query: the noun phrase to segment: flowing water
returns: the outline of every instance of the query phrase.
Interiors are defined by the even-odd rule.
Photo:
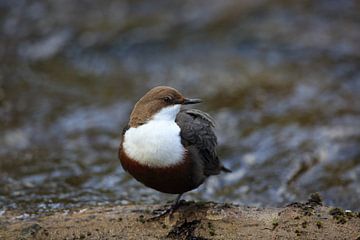
[[[306,1],[259,0],[229,1],[206,0],[198,1],[120,1],[116,0],[100,1],[45,1],[5,0],[0,3],[1,28],[0,52],[0,212],[7,209],[20,209],[30,212],[40,212],[93,204],[157,203],[172,200],[174,196],[158,193],[137,182],[122,170],[117,155],[121,129],[126,123],[133,104],[152,86],[167,85],[177,88],[186,96],[203,98],[204,102],[196,106],[209,113],[217,120],[218,149],[221,160],[234,172],[210,178],[202,187],[185,195],[186,200],[223,201],[256,206],[281,206],[290,202],[304,200],[310,193],[318,192],[323,196],[325,203],[360,211],[360,33],[359,2],[354,0]]]

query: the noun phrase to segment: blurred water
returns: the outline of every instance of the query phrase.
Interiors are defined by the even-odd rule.
[[[0,2],[1,24],[0,49],[0,209],[17,208],[38,212],[87,204],[126,203],[130,202],[147,203],[162,202],[173,197],[146,188],[123,172],[117,159],[120,131],[127,121],[133,104],[150,88],[157,85],[171,85],[190,97],[199,97],[205,100],[198,108],[211,113],[216,120],[219,139],[219,153],[225,165],[232,169],[233,173],[212,178],[201,188],[188,194],[188,199],[235,202],[242,204],[265,206],[279,206],[291,201],[305,199],[311,192],[321,192],[326,203],[360,211],[360,117],[360,21],[359,16],[360,6],[357,1],[303,1],[289,3],[281,0],[231,1],[112,1],[5,1]]]

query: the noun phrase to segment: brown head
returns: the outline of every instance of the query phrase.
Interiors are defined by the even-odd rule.
[[[164,86],[159,86],[152,89],[145,94],[135,105],[131,114],[129,123],[130,127],[136,127],[143,124],[152,119],[154,115],[164,108],[173,106],[177,105],[194,104],[202,101],[199,99],[192,99],[186,98],[180,93],[175,89],[170,87]]]

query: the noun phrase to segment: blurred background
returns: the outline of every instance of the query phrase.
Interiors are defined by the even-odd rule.
[[[109,0],[104,1],[42,0],[1,0],[0,8],[0,210],[20,209],[32,212],[41,212],[92,204],[162,203],[175,197],[154,191],[137,182],[122,170],[117,155],[121,130],[126,123],[133,104],[149,89],[158,85],[167,85],[177,88],[186,96],[203,98],[204,102],[196,107],[208,112],[216,119],[219,142],[219,154],[225,165],[232,169],[233,173],[210,178],[201,188],[186,195],[185,199],[236,203],[254,206],[282,206],[293,201],[305,200],[310,193],[318,192],[323,196],[325,203],[353,210],[360,210],[360,3],[355,0],[319,0],[315,1],[253,0],[148,1],[144,0],[129,1]]]

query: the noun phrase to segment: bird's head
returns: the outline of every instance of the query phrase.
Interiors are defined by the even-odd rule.
[[[136,127],[143,124],[152,119],[157,120],[165,120],[174,121],[178,112],[179,112],[182,105],[199,103],[202,101],[199,99],[195,99],[185,98],[180,92],[173,88],[165,86],[160,86],[153,88],[144,95],[135,105],[131,114],[130,119],[130,127]]]

